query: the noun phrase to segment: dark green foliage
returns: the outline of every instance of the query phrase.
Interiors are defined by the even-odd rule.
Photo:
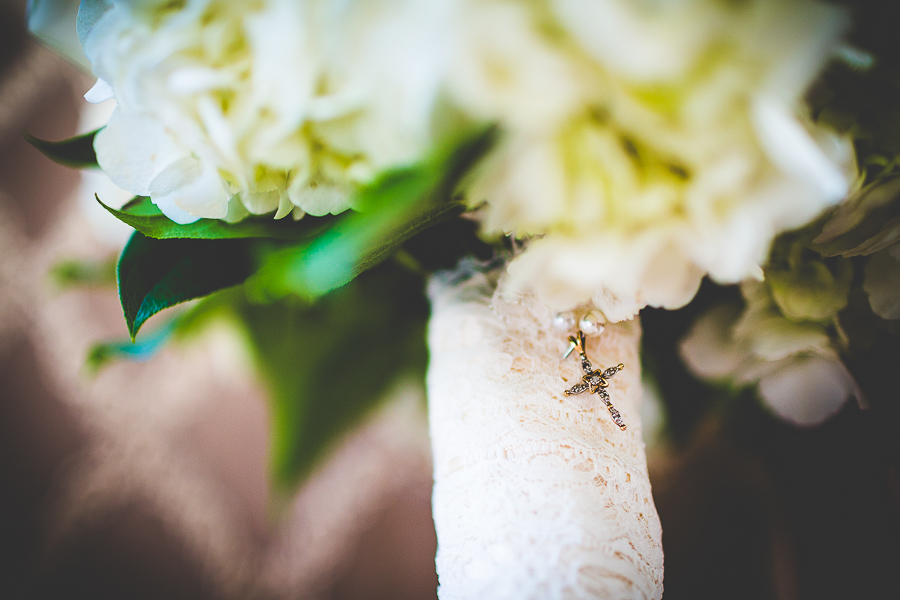
[[[27,133],[23,134],[28,142],[43,154],[55,162],[73,168],[82,168],[97,167],[97,160],[93,145],[94,138],[100,129],[89,133],[59,141],[49,141],[36,138]]]
[[[341,434],[375,406],[391,384],[405,373],[422,380],[426,363],[425,326],[428,310],[421,278],[388,261],[311,304],[291,298],[272,304],[240,303],[236,311],[247,332],[260,370],[270,387],[273,421],[271,459],[273,477],[282,489],[297,483]]]
[[[112,358],[146,359],[169,338],[198,328],[209,314],[230,315],[245,332],[261,374],[271,390],[272,422],[272,474],[280,490],[287,490],[305,476],[335,441],[383,398],[391,385],[405,375],[422,382],[426,363],[425,326],[429,309],[424,294],[423,273],[453,266],[466,254],[487,261],[495,250],[477,237],[477,224],[460,216],[465,207],[457,196],[458,183],[494,142],[492,129],[434,155],[423,163],[387,172],[360,190],[352,200],[353,209],[339,216],[276,221],[270,217],[251,217],[234,224],[207,218],[185,226],[170,222],[148,198],[138,197],[117,210],[100,203],[114,216],[137,229],[117,264],[120,296],[132,340],[147,318],[166,308],[251,280],[244,288],[219,293],[159,327],[136,344],[114,341],[94,346],[88,364],[96,369]]]
[[[205,296],[221,289],[242,283],[253,272],[255,265],[252,257],[251,240],[236,239],[208,240],[184,239],[157,240],[135,232],[123,251],[118,266],[119,293],[129,332],[133,339],[146,320],[160,311],[188,300]]]

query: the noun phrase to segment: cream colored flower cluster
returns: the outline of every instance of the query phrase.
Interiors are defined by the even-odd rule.
[[[458,72],[459,97],[482,116],[505,124],[510,134],[471,187],[472,202],[486,201],[485,225],[492,230],[534,236],[527,249],[510,264],[509,271],[520,287],[533,287],[547,304],[563,309],[590,299],[614,321],[632,317],[645,304],[676,308],[691,300],[704,274],[727,284],[758,275],[770,244],[776,233],[805,223],[844,195],[853,172],[850,144],[811,125],[804,108],[803,96],[839,44],[845,16],[833,7],[808,1],[754,0],[731,2],[708,0],[552,0],[541,3],[473,0]]]
[[[802,98],[840,43],[846,15],[834,7],[810,0],[275,0],[186,0],[175,2],[91,0],[100,17],[87,19],[82,43],[100,81],[89,95],[96,100],[114,94],[119,107],[95,143],[101,167],[125,190],[150,196],[171,219],[183,223],[202,217],[237,219],[248,213],[336,213],[348,208],[353,190],[383,169],[418,161],[435,141],[435,116],[447,105],[475,120],[499,124],[504,134],[499,145],[465,184],[469,204],[480,207],[486,232],[509,233],[531,240],[509,266],[514,286],[534,289],[545,303],[563,310],[592,299],[612,321],[627,319],[647,304],[675,308],[690,300],[705,273],[722,282],[735,282],[757,274],[776,233],[803,224],[845,195],[853,157],[848,143],[810,124]]]
[[[329,0],[258,0],[92,1],[82,3],[80,38],[99,81],[86,97],[95,102],[114,96],[119,106],[94,142],[99,163],[117,185],[136,194],[149,196],[168,217],[182,224],[205,218],[239,219],[248,214],[276,213],[276,219],[296,210],[318,215],[346,211],[352,190],[386,168],[416,161],[431,146],[430,125],[448,45],[443,23],[447,1],[383,0],[336,2]]]

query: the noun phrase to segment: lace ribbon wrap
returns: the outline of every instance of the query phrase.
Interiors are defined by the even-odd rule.
[[[438,540],[436,561],[440,600],[660,599],[663,588],[663,558],[660,524],[651,494],[640,422],[639,324],[632,322],[610,325],[602,335],[588,338],[587,353],[597,368],[624,363],[627,367],[610,381],[609,395],[629,428],[621,432],[598,396],[588,393],[567,397],[562,393],[581,378],[580,362],[573,357],[561,362],[567,335],[552,328],[552,312],[528,295],[511,302],[500,297],[493,274],[456,272],[436,276],[430,285],[433,313],[429,331],[430,361],[428,376],[429,417],[434,459],[433,508]]]

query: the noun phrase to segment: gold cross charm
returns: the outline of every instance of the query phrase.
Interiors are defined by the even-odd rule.
[[[584,374],[582,380],[563,393],[567,396],[579,394],[588,391],[598,394],[608,409],[613,420],[620,429],[624,431],[626,426],[619,412],[612,404],[605,388],[609,386],[608,379],[624,368],[624,364],[620,363],[616,366],[608,368],[604,371],[594,370],[585,353],[585,335],[580,329],[575,336],[569,336],[570,347],[564,357],[568,357],[574,349],[578,349]]]

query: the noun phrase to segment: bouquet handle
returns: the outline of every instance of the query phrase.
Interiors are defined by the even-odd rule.
[[[652,498],[641,434],[639,407],[641,392],[639,358],[640,327],[636,321],[610,325],[602,335],[587,337],[585,351],[603,367],[624,363],[628,366],[605,388],[629,428],[621,431],[600,398],[592,394],[567,396],[564,391],[582,378],[580,360],[560,358],[567,346],[566,335],[552,327],[552,312],[528,295],[509,303],[496,289],[494,275],[465,269],[436,276],[429,287],[433,310],[429,331],[430,365],[428,375],[429,416],[434,458],[433,510],[438,538],[437,564],[440,600],[509,600],[565,598],[656,599],[662,597],[663,559],[660,524]]]

